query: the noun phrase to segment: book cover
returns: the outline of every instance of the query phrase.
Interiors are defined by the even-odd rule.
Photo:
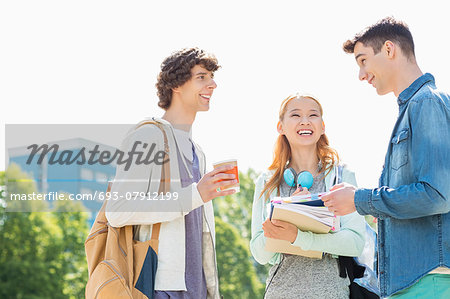
[[[326,224],[318,218],[314,216],[308,215],[308,213],[296,210],[291,210],[286,205],[278,204],[273,204],[271,212],[271,219],[275,219],[280,220],[294,224],[302,231],[310,231],[314,233],[328,233],[332,228],[333,224],[329,225]],[[265,249],[268,251],[300,255],[312,258],[322,258],[322,252],[318,251],[306,251],[297,246],[292,245],[289,241],[267,238]]]

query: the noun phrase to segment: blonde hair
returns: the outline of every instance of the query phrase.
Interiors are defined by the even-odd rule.
[[[280,134],[275,144],[272,163],[268,169],[275,171],[273,175],[266,183],[260,195],[260,197],[266,192],[265,201],[276,188],[279,195],[279,191],[278,187],[282,184],[284,170],[290,161],[291,157],[291,149],[288,141],[285,135]],[[324,177],[332,170],[333,166],[339,163],[339,157],[337,151],[329,146],[329,141],[326,135],[322,134],[316,145],[317,153],[317,157],[323,166],[319,173],[327,172]],[[288,105],[292,99],[310,99],[316,102],[319,107],[321,118],[323,115],[323,109],[319,101],[314,97],[310,95],[303,95],[295,94],[297,95],[292,95],[282,101],[280,108],[279,115],[279,121],[283,121]]]

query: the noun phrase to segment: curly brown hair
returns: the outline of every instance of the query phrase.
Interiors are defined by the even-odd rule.
[[[165,110],[166,110],[170,107],[172,99],[172,92],[173,88],[179,87],[192,78],[191,70],[195,65],[200,65],[209,71],[213,73],[220,68],[217,60],[214,55],[197,48],[186,48],[181,50],[180,50],[173,53],[162,62],[161,67],[161,71],[158,76],[156,86],[159,99],[158,106]]]
[[[379,53],[385,41],[390,40],[398,43],[405,56],[414,60],[415,58],[414,44],[412,35],[407,24],[392,17],[386,17],[373,25],[368,27],[360,33],[356,34],[354,38],[343,43],[343,49],[345,53],[353,54],[356,42],[360,42],[365,46],[371,46],[375,54]]]

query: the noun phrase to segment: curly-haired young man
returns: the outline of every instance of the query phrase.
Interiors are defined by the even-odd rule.
[[[216,191],[222,186],[236,183],[235,175],[223,173],[231,167],[221,167],[206,174],[205,156],[201,149],[192,139],[191,128],[198,111],[208,111],[214,90],[217,86],[213,78],[215,72],[219,66],[214,56],[196,48],[190,48],[177,51],[163,61],[156,85],[159,99],[158,105],[166,111],[161,119],[151,118],[162,126],[168,139],[170,170],[170,194],[179,196],[176,201],[170,200],[164,201],[142,200],[120,200],[108,202],[107,217],[112,226],[138,225],[135,237],[141,241],[149,240],[154,227],[160,226],[158,257],[158,265],[156,273],[154,298],[219,298],[218,279],[215,252],[215,237],[213,209],[211,200],[217,197],[233,194],[234,190]],[[127,171],[119,166],[111,192],[123,196],[130,192],[142,192],[148,195],[158,191],[162,166],[155,163],[147,165],[137,163]],[[128,135],[123,144],[124,152],[138,142],[154,143],[156,150],[164,150],[164,134],[154,125],[138,125]]]
[[[405,23],[387,17],[344,43],[344,52],[353,53],[359,68],[359,80],[365,80],[374,87],[379,95],[393,92],[397,98],[399,114],[391,136],[379,187],[374,189],[358,189],[350,185],[341,185],[335,186],[336,191],[323,198],[327,207],[338,215],[344,215],[356,210],[363,215],[372,215],[378,218],[378,266],[382,296],[392,296],[392,298],[450,298],[450,173],[449,157],[450,139],[450,98],[448,94],[436,88],[434,77],[430,73],[423,74],[416,62],[413,39],[408,27]]]

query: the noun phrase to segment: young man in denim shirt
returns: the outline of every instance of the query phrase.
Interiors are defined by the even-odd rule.
[[[382,296],[391,296],[395,298],[450,298],[450,162],[450,112],[449,95],[436,88],[434,78],[430,73],[423,74],[419,68],[416,61],[412,36],[407,25],[392,18],[385,18],[344,43],[344,52],[353,53],[359,68],[359,79],[368,81],[376,90],[379,96],[392,92],[398,97],[399,115],[392,133],[378,189],[359,189],[347,184],[336,185],[328,196],[324,196],[325,205],[337,215],[346,215],[356,210],[363,215],[372,215],[378,218],[378,249],[379,253],[378,266]]]

